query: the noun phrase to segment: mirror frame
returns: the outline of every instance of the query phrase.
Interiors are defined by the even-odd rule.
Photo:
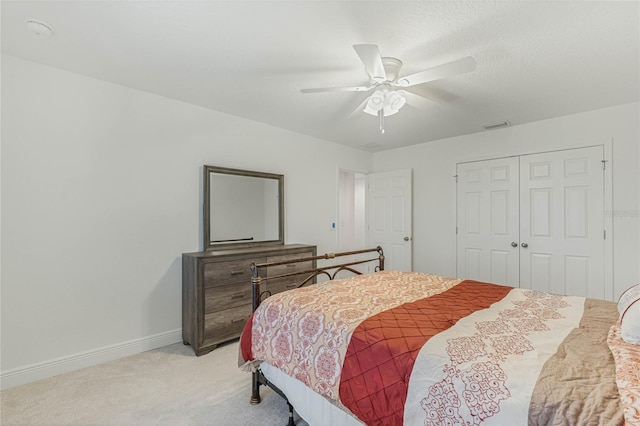
[[[238,248],[246,248],[262,246],[280,245],[284,245],[284,175],[222,167],[206,165],[204,165],[203,170],[203,236],[204,250],[220,250]],[[273,179],[278,181],[278,224],[279,228],[278,235],[278,240],[253,241],[247,242],[217,243],[212,244],[210,231],[211,229],[211,219],[210,214],[211,210],[210,183],[210,177],[212,173],[262,178],[267,179]]]

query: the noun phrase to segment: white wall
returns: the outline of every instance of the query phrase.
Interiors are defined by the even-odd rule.
[[[330,223],[336,221],[337,169],[371,170],[372,154],[139,91],[10,57],[2,56],[2,144],[1,337],[2,385],[6,387],[109,359],[181,340],[181,253],[202,249],[202,164],[206,164],[285,174],[286,242],[317,244],[319,253],[336,250],[336,233],[330,231]]]
[[[493,131],[462,136],[374,154],[374,171],[382,171],[406,168],[413,168],[414,233],[414,270],[449,276],[455,276],[455,185],[453,177],[456,162],[494,158],[583,146],[611,144],[613,155],[608,164],[613,170],[613,245],[614,258],[613,262],[614,298],[630,285],[640,282],[640,272],[637,266],[640,255],[640,218],[638,214],[640,177],[638,164],[640,140],[639,130],[640,116],[638,102],[599,110],[566,116]]]
[[[1,355],[2,387],[6,387],[180,340],[181,312],[181,253],[202,249],[202,164],[285,174],[286,242],[317,243],[319,253],[336,250],[336,235],[329,227],[337,218],[338,170],[379,171],[406,168],[414,169],[414,269],[452,276],[455,272],[454,170],[456,162],[607,142],[613,138],[615,275],[616,293],[640,280],[640,217],[638,104],[625,105],[506,129],[438,141],[402,149],[371,154],[135,90],[2,55],[1,257]]]

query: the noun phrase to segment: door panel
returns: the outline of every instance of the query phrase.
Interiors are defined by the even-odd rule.
[[[523,285],[522,280],[519,287],[546,292],[552,292],[552,277],[553,273],[552,268],[552,253],[545,253],[530,251],[523,251],[520,257],[521,259],[521,268],[523,263],[528,268],[525,270],[530,271],[530,280],[528,280],[528,285]]]
[[[367,174],[367,213],[368,245],[373,246],[379,245],[384,249],[385,259],[385,269],[391,269],[412,271],[412,174],[410,169],[386,172]]]
[[[509,259],[510,251],[496,250],[491,250],[491,269],[490,274],[494,282],[498,282],[505,283],[509,281]]]
[[[567,294],[576,294],[583,295],[588,294],[589,290],[588,283],[591,281],[589,275],[590,269],[590,258],[583,256],[565,256],[565,260],[566,280],[565,285]]]
[[[457,168],[458,181],[457,208],[457,273],[459,277],[517,286],[519,277],[518,250],[510,245],[518,240],[518,158],[506,158],[471,163],[459,164]]]
[[[530,218],[531,222],[531,235],[537,237],[552,237],[551,225],[552,221],[553,203],[552,196],[553,188],[547,187],[545,188],[537,188],[529,191],[530,197],[530,204],[529,204],[531,212]]]
[[[563,151],[520,156],[520,186],[522,204],[520,208],[521,228],[521,257],[520,266],[521,270],[520,287],[603,299],[605,295],[604,276],[604,187],[602,167],[603,147],[590,147]]]

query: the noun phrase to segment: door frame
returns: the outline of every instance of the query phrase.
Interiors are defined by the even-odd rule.
[[[336,218],[334,223],[333,221],[331,229],[335,234],[335,242],[336,252],[342,251],[340,245],[342,228],[340,225],[341,221],[340,212],[340,183],[341,181],[340,176],[342,172],[365,176],[371,172],[364,172],[342,167],[338,167],[336,173],[336,185],[337,189],[336,194]],[[358,247],[357,249],[369,248],[366,242],[367,237],[365,228],[364,242],[363,247]],[[366,200],[364,203],[363,211],[365,226],[366,228]]]
[[[604,240],[604,271],[605,299],[613,302],[615,293],[614,282],[613,255],[613,214],[606,214],[613,211],[613,140],[612,138],[601,143],[586,145],[571,145],[557,149],[551,149],[539,151],[528,151],[516,152],[506,155],[493,157],[489,156],[485,157],[462,158],[454,162],[452,166],[453,172],[453,178],[457,180],[457,165],[459,164],[504,158],[517,157],[528,155],[557,152],[582,148],[599,147],[603,147],[604,165],[603,181],[604,195],[604,220],[603,227],[606,237]],[[457,201],[457,184],[452,195],[452,201],[455,214],[453,224],[453,254],[455,260],[456,258],[458,249],[456,232],[458,208]],[[454,262],[455,274],[457,277],[458,273],[457,261]]]

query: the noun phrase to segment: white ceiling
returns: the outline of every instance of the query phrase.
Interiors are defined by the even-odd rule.
[[[382,150],[481,131],[483,124],[507,120],[513,125],[639,100],[640,1],[581,1],[417,1],[75,1],[1,1],[2,52],[8,54],[323,139],[363,149]],[[472,55],[478,64],[474,72],[412,87],[413,91],[440,101],[424,112],[407,106],[386,121],[386,134],[379,133],[377,118],[361,113],[348,117],[368,94],[351,92],[302,94],[299,89],[313,87],[366,85],[369,78],[351,45],[359,43],[377,44],[383,56],[399,57],[404,63],[401,76]],[[43,21],[56,30],[49,39],[28,32],[25,22],[28,18]]]

